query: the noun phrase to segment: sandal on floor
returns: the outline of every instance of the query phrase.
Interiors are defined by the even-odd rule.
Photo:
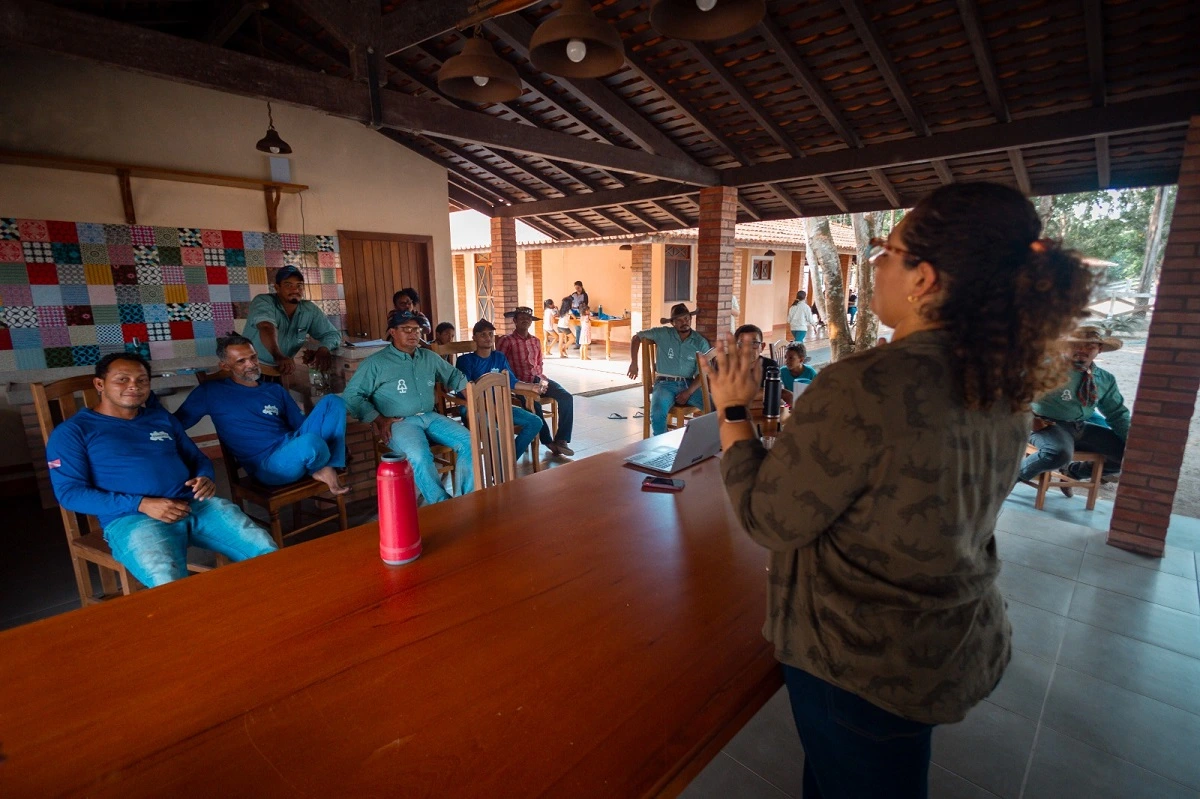
[[[627,418],[627,417],[616,412],[614,412],[609,414],[607,418],[611,420],[622,420]]]
[[[637,411],[633,416],[633,418],[643,418],[644,415],[642,411]]]

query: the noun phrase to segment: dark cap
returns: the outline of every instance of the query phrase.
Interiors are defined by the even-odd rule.
[[[278,270],[273,281],[277,284],[289,278],[294,277],[303,282],[304,278],[300,269],[293,265],[286,265]]]
[[[533,311],[529,306],[518,306],[512,310],[505,313],[503,317],[511,319],[515,318],[518,314],[526,314],[532,318],[536,317]]]
[[[665,324],[671,323],[675,318],[683,316],[695,316],[699,311],[690,311],[685,303],[678,303],[671,308],[670,317],[660,318],[660,323]]]
[[[392,329],[410,321],[414,322],[420,327],[420,319],[418,315],[411,311],[393,311],[388,315],[387,322],[387,329]]]
[[[472,333],[475,334],[487,330],[495,331],[495,325],[486,319],[479,319],[472,328]]]

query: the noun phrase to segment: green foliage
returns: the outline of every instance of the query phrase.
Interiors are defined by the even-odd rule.
[[[1146,237],[1154,201],[1155,188],[1100,191],[1054,196],[1046,224],[1045,236],[1062,240],[1066,247],[1080,251],[1085,256],[1113,262],[1117,265],[1108,269],[1107,282],[1138,278],[1142,271],[1146,247]],[[1176,187],[1169,187],[1164,200],[1168,205],[1168,225]]]

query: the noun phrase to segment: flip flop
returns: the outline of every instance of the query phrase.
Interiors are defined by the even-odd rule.
[[[614,412],[609,414],[607,418],[611,420],[622,420],[627,418],[627,417],[616,412]]]
[[[633,418],[643,418],[644,415],[642,411],[637,411],[633,416]]]

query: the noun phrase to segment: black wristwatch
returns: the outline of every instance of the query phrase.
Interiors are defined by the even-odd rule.
[[[749,420],[749,412],[747,407],[743,405],[727,406],[722,412],[722,418],[724,422],[732,423],[743,422]]]

